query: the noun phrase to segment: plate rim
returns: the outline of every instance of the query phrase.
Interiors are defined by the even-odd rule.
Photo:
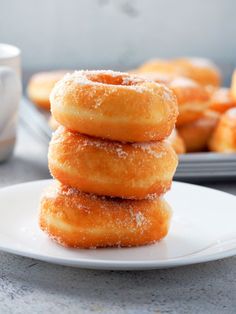
[[[29,252],[21,252],[18,250],[7,247],[0,245],[0,251],[12,254],[23,257],[32,258],[32,259],[58,265],[84,269],[111,270],[120,270],[124,271],[129,270],[140,270],[163,269],[186,266],[189,265],[193,265],[201,263],[205,263],[235,256],[236,254],[236,247],[231,249],[207,255],[203,255],[197,258],[193,257],[172,259],[164,262],[150,261],[113,261],[84,259],[75,261],[76,260],[69,260],[61,258],[43,256],[35,253]]]

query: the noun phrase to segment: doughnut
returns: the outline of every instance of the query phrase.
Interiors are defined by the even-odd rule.
[[[171,81],[167,86],[173,91],[177,98],[179,109],[179,114],[176,125],[179,126],[196,120],[202,116],[204,111],[206,110],[209,104],[210,95],[208,91],[204,87],[189,79],[180,77]]]
[[[180,136],[177,130],[175,129],[174,128],[171,134],[167,140],[168,140],[172,147],[175,151],[178,154],[182,154],[186,152],[186,148],[185,144],[183,140]]]
[[[166,142],[136,143],[128,143],[114,142],[97,138],[90,137],[79,133],[71,132],[63,127],[59,127],[52,137],[49,147],[48,159],[49,169],[53,177],[65,184],[76,188],[84,192],[123,198],[136,199],[151,198],[156,197],[164,193],[170,188],[173,176],[177,166],[177,157],[170,144]]]
[[[172,59],[168,60],[162,59],[157,59],[151,60],[145,63],[139,68],[135,71],[140,73],[145,72],[155,72],[166,73],[174,75],[183,76],[191,79],[204,86],[212,85],[213,86],[219,86],[221,81],[221,75],[219,70],[216,65],[207,59],[199,58],[180,58],[176,59]]]
[[[235,69],[232,76],[232,80],[230,92],[231,92],[231,96],[235,102],[236,100],[236,69]]]
[[[206,86],[219,86],[221,82],[221,75],[220,71],[216,65],[210,60],[203,58],[179,58],[172,61],[179,67],[183,69],[183,75],[195,81],[201,85]]]
[[[209,142],[209,147],[211,151],[225,153],[236,152],[236,108],[231,108],[222,115],[216,128],[215,129]]]
[[[27,91],[28,96],[31,101],[39,107],[48,110],[50,109],[50,105],[49,96],[52,89],[56,82],[60,80],[67,72],[65,71],[53,71],[49,72],[40,72],[33,75],[30,80],[28,84]]]
[[[158,73],[168,75],[175,75],[179,76],[183,75],[183,70],[182,68],[177,66],[171,59],[153,59],[149,60],[136,69],[135,73],[140,73],[138,74],[145,73]]]
[[[165,200],[161,198],[154,200],[130,200],[114,199],[106,197],[101,197],[91,194],[87,194],[59,183],[55,183],[47,189],[41,199],[39,224],[41,229],[45,232],[55,241],[59,244],[67,247],[80,248],[119,247],[130,247],[150,244],[160,240],[165,237],[168,231],[171,215],[171,209]]]
[[[169,136],[175,124],[178,112],[178,108],[175,95],[168,88],[152,81],[147,81],[131,74],[111,71],[77,71],[72,74],[68,74],[54,86],[50,97],[52,114],[59,123],[69,129],[75,131],[92,136],[113,140],[131,142],[140,142],[161,140]]]
[[[48,122],[50,128],[54,131],[59,127],[59,124],[52,115],[51,115]]]
[[[221,87],[223,88],[215,89],[214,89],[211,95],[209,107],[210,110],[216,111],[220,113],[223,113],[229,109],[233,107],[236,107],[236,98],[235,101],[232,97],[231,92],[229,88]]]
[[[179,128],[178,127],[178,132],[185,144],[186,150],[188,152],[198,152],[207,150],[207,148],[208,142],[216,126],[219,119],[219,114],[213,111],[207,110],[201,118],[197,120],[190,123],[184,125]]]

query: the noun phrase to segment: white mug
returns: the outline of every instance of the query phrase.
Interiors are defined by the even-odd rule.
[[[18,116],[18,109],[21,97],[21,62],[20,58],[21,52],[17,47],[5,44],[0,44],[0,162],[4,161],[10,157],[14,149],[16,138],[16,131]]]

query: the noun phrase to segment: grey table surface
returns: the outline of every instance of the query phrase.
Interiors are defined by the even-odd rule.
[[[225,259],[219,261],[202,264],[163,270],[141,271],[130,272],[85,270],[59,266],[0,252],[0,313],[97,313],[236,313],[236,257]],[[6,163],[0,165],[0,187],[26,181],[49,178],[47,167],[47,147],[40,139],[36,139],[19,127],[18,141],[14,156]],[[228,183],[210,183],[206,185],[225,191],[236,194],[236,181]]]

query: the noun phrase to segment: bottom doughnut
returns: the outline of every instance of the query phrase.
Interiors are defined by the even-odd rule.
[[[171,215],[171,209],[165,200],[161,198],[153,200],[128,200],[104,197],[84,193],[56,182],[45,191],[41,201],[39,222],[41,229],[47,233],[51,238],[60,244],[67,247],[82,248],[115,247],[128,247],[145,245],[150,244],[162,239],[168,232]]]

